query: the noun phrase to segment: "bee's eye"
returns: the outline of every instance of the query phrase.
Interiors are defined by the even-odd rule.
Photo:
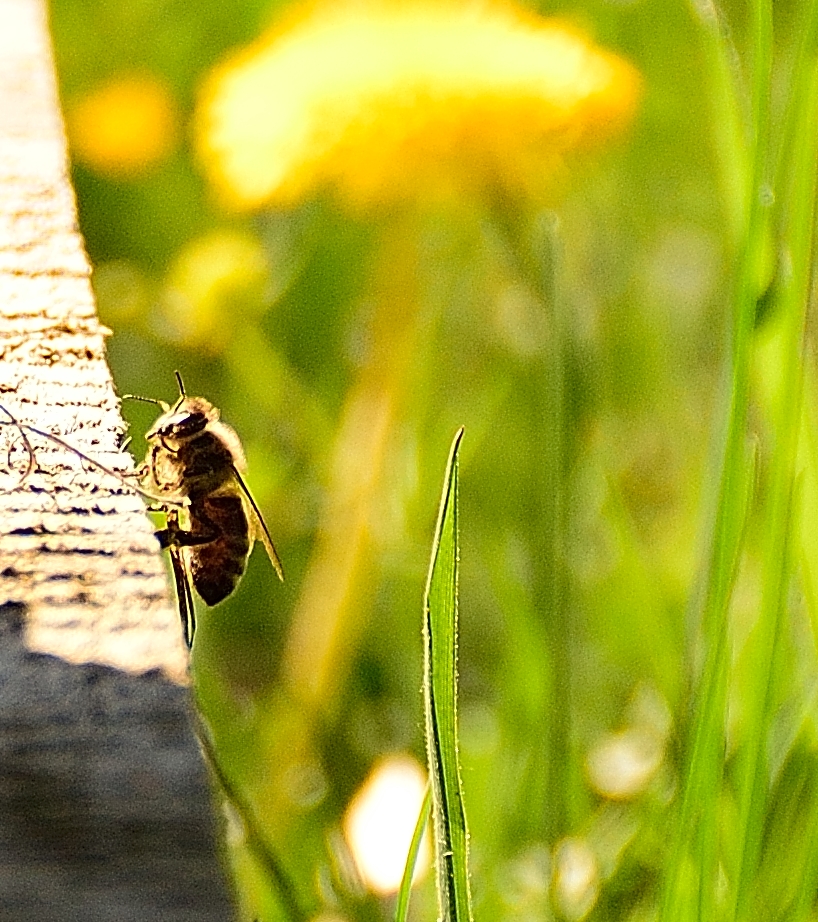
[[[167,419],[157,432],[161,437],[182,438],[194,435],[204,430],[209,422],[204,413],[194,412],[196,413],[182,413],[176,414]]]
[[[175,434],[182,435],[192,435],[204,430],[208,423],[207,417],[201,413],[191,413],[184,416],[175,422],[174,426]]]

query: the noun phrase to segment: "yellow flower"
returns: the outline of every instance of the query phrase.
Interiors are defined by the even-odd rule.
[[[213,181],[225,201],[239,207],[293,204],[323,190],[333,190],[351,205],[361,206],[502,184],[520,194],[553,195],[560,184],[565,154],[603,139],[630,120],[638,97],[639,78],[631,66],[612,54],[601,51],[571,29],[510,6],[419,2],[311,7],[218,68],[204,87],[196,127],[199,149]]]
[[[168,274],[167,283],[161,302],[164,333],[171,341],[180,342],[212,355],[218,354],[229,339],[236,325],[246,323],[248,318],[263,312],[268,276],[266,256],[260,242],[251,234],[221,229],[191,241],[181,250]]]
[[[122,179],[139,175],[169,154],[175,146],[178,133],[176,108],[168,88],[156,77],[146,74],[127,74],[102,85],[68,108],[67,124],[72,154],[75,160],[102,174]]]

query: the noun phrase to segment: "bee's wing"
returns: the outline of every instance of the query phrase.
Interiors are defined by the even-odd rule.
[[[254,520],[253,535],[261,540],[273,566],[280,580],[284,580],[283,566],[274,545],[268,529],[259,509],[248,488],[235,465],[232,465],[233,474],[242,491],[252,511]]]
[[[193,638],[196,626],[195,611],[190,583],[183,549],[175,544],[170,544],[169,551],[176,588],[179,611],[184,633],[185,642],[189,650],[192,646]]]

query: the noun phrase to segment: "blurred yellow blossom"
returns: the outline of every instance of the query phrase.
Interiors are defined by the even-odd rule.
[[[167,86],[154,75],[139,73],[120,76],[100,86],[68,107],[67,124],[73,158],[100,173],[120,178],[138,175],[166,157],[175,147],[178,136],[178,118],[175,103]]]
[[[354,5],[308,7],[216,70],[205,83],[196,124],[197,144],[212,180],[226,202],[242,208],[293,204],[323,189],[334,189],[350,206],[362,206],[502,184],[517,194],[553,197],[562,184],[565,153],[594,144],[629,122],[639,94],[639,76],[628,63],[595,47],[570,28],[506,4],[377,1]]]
[[[262,311],[266,305],[265,292],[268,282],[267,263],[262,245],[258,239],[245,231],[219,230],[192,240],[182,249],[168,273],[167,284],[162,300],[162,318],[165,325],[164,334],[173,341],[199,348],[210,354],[219,354],[237,323],[244,323]]]

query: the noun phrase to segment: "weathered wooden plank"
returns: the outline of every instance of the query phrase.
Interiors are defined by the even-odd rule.
[[[14,426],[0,426],[0,611],[0,918],[16,920],[225,920],[233,912],[215,840],[210,793],[188,712],[187,661],[178,616],[169,595],[162,558],[141,500],[118,481],[105,476],[54,444],[31,435],[34,469],[23,479],[28,451]],[[44,6],[40,0],[0,0],[0,402],[19,420],[54,433],[120,473],[132,471],[132,460],[120,448],[123,426],[105,358],[106,331],[97,321],[67,168]]]

